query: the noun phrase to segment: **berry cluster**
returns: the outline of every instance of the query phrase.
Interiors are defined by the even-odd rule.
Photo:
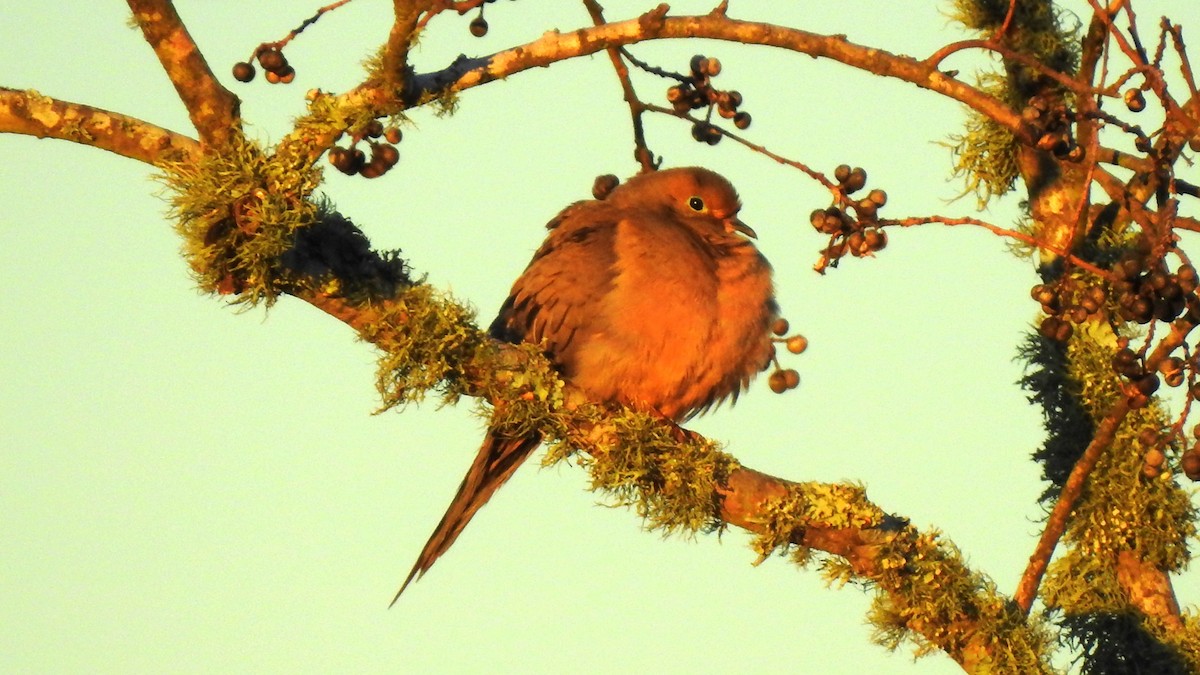
[[[1037,141],[1037,148],[1050,152],[1057,158],[1074,162],[1082,160],[1085,151],[1076,144],[1072,131],[1072,123],[1074,114],[1061,99],[1052,99],[1041,96],[1034,96],[1022,111],[1022,120],[1040,130],[1040,134]]]
[[[393,167],[399,160],[399,152],[396,146],[402,139],[402,132],[397,128],[393,127],[386,129],[380,121],[372,120],[366,127],[360,137],[356,138],[349,148],[335,147],[328,152],[329,163],[346,175],[360,175],[369,179],[381,176]],[[367,141],[371,149],[371,154],[369,160],[363,151],[355,146],[362,138],[371,139]]]
[[[1161,387],[1160,372],[1166,378],[1169,385],[1178,386],[1184,381],[1182,361],[1176,358],[1166,359],[1160,365],[1158,372],[1149,372],[1141,356],[1129,347],[1124,347],[1116,352],[1111,361],[1113,369],[1116,373],[1128,379],[1136,391],[1130,400],[1131,408],[1141,408],[1148,404],[1148,399]]]
[[[1148,260],[1138,254],[1122,258],[1112,268],[1114,278],[1111,287],[1116,313],[1123,321],[1147,324],[1155,320],[1169,322],[1185,314],[1192,323],[1200,323],[1200,301],[1195,292],[1200,283],[1196,269],[1188,264],[1181,265],[1172,274],[1161,259]],[[1106,303],[1109,293],[1100,285],[1085,286],[1075,279],[1064,277],[1056,282],[1036,285],[1031,290],[1031,297],[1041,304],[1046,315],[1039,327],[1039,332],[1050,340],[1065,341],[1072,335],[1072,326],[1097,315]]]
[[[1053,283],[1034,285],[1030,294],[1033,299],[1041,304],[1042,310],[1046,315],[1039,326],[1039,333],[1048,339],[1064,342],[1070,338],[1073,332],[1073,324],[1078,324],[1097,314],[1104,306],[1107,296],[1104,287],[1094,285],[1086,286],[1071,277],[1064,277]]]
[[[778,317],[771,326],[772,331],[778,338],[774,341],[784,343],[789,352],[797,355],[802,353],[807,349],[808,343],[807,338],[798,334],[785,337],[790,328],[788,320]],[[800,381],[799,373],[794,369],[783,369],[774,361],[776,368],[768,378],[768,385],[774,393],[780,394],[797,387]]]
[[[693,123],[692,136],[696,141],[715,145],[721,140],[722,131],[710,122],[714,108],[720,117],[732,120],[735,127],[741,130],[747,129],[751,123],[750,113],[738,110],[742,103],[742,95],[735,90],[721,91],[712,87],[710,80],[721,72],[722,66],[717,58],[695,55],[690,62],[690,76],[683,77],[681,83],[667,89],[667,98],[676,113],[682,115],[691,110],[707,108],[706,120]]]
[[[826,261],[835,263],[847,253],[857,257],[868,255],[884,248],[887,244],[887,236],[884,230],[878,226],[878,210],[887,203],[887,193],[880,189],[873,189],[864,197],[856,199],[850,196],[866,187],[867,173],[861,168],[842,164],[835,169],[834,176],[840,185],[838,203],[824,209],[816,209],[810,215],[810,224],[819,232],[830,236],[831,240],[823,253]]]
[[[1148,260],[1140,256],[1128,256],[1120,260],[1113,268],[1116,279],[1113,286],[1121,318],[1143,324],[1156,320],[1168,322],[1177,318],[1186,311],[1189,319],[1200,323],[1200,300],[1196,297],[1195,292],[1200,282],[1195,268],[1188,264],[1181,265],[1171,274],[1163,260]]]
[[[268,82],[274,84],[281,83],[286,84],[292,82],[295,77],[295,71],[281,51],[277,47],[260,45],[255,54],[259,64],[266,73],[265,77]],[[235,79],[241,82],[250,82],[255,78],[256,70],[253,64],[248,61],[236,63],[233,67],[232,73]]]
[[[1138,439],[1142,446],[1148,448],[1143,454],[1142,475],[1149,479],[1159,478],[1165,468],[1167,457],[1163,450],[1170,442],[1169,437],[1162,436],[1157,429],[1147,428],[1140,433]],[[1196,439],[1182,454],[1180,458],[1180,468],[1187,477],[1194,481],[1200,481],[1200,424],[1193,428],[1193,434]]]

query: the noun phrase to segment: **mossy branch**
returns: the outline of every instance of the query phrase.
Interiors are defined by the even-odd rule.
[[[588,401],[582,393],[559,379],[550,362],[532,346],[495,342],[472,325],[470,311],[422,284],[413,284],[390,299],[357,304],[333,294],[309,291],[295,295],[355,329],[361,337],[382,349],[380,376],[386,407],[420,399],[428,387],[451,399],[464,395],[479,396],[494,405],[493,422],[521,432],[539,431],[550,446],[547,462],[570,459],[587,467],[594,487],[613,497],[615,504],[631,506],[651,530],[688,535],[738,526],[756,535],[752,544],[762,561],[775,552],[791,552],[793,559],[803,564],[819,554],[830,581],[863,583],[879,590],[873,618],[883,644],[893,648],[910,638],[921,651],[944,650],[971,672],[1045,672],[1046,638],[1040,620],[1023,618],[985,577],[968,569],[956,550],[934,533],[923,533],[871,503],[860,486],[782,480],[745,467],[711,442],[652,415],[621,408],[607,408]]]

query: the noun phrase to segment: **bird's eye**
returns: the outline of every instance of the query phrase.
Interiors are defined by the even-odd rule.
[[[694,196],[689,199],[688,204],[690,208],[694,211],[698,212],[702,212],[706,209],[704,199]]]

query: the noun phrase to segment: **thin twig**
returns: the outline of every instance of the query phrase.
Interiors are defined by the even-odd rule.
[[[934,223],[950,226],[970,225],[980,227],[998,236],[1013,239],[1034,247],[1050,251],[1079,268],[1102,277],[1110,276],[1110,272],[1075,256],[1068,251],[1054,246],[1021,232],[996,225],[979,219],[968,217],[955,217],[935,216],[914,217],[899,219],[881,219],[877,222],[882,226],[892,225],[906,227]]]
[[[290,31],[285,37],[278,41],[260,44],[255,50],[253,57],[257,57],[261,52],[270,49],[280,50],[288,44],[308,27],[316,22],[326,13],[344,5],[352,0],[337,0],[337,1],[325,6],[319,8],[314,15],[306,19],[296,28]]]
[[[754,143],[734,133],[720,127],[715,127],[724,136],[729,138],[738,143],[779,163],[798,169],[821,184],[835,194],[838,194],[838,186],[822,173],[811,168],[804,163],[781,156],[760,145]],[[679,114],[671,109],[651,104],[645,104],[645,110],[660,113],[697,123],[705,121],[688,114]]]
[[[643,172],[653,171],[658,167],[653,153],[649,149],[646,143],[642,118],[645,108],[634,90],[628,69],[622,57],[625,50],[616,46],[605,49],[608,55],[620,82],[624,99],[629,104],[635,145],[634,157],[641,166]],[[596,26],[600,26],[607,23],[603,15],[603,9],[596,0],[582,0]]]

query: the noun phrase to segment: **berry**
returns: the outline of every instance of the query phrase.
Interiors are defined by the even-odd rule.
[[[864,235],[867,245],[871,251],[879,251],[886,247],[887,243],[887,235],[885,231],[879,228],[873,228],[865,231]]]
[[[291,83],[295,79],[296,71],[289,65],[287,65],[278,72],[279,82],[285,84]]]
[[[233,66],[232,73],[234,78],[240,82],[247,83],[253,80],[256,74],[256,70],[253,65],[247,62],[238,62]]]
[[[258,60],[263,69],[269,72],[277,72],[284,68],[287,64],[286,60],[282,53],[277,49],[273,48],[269,48],[258,53]]]
[[[866,183],[867,175],[865,171],[860,167],[855,167],[850,172],[847,178],[844,182],[844,187],[847,193],[852,193],[862,189]]]
[[[773,393],[780,394],[788,390],[786,378],[783,370],[777,370],[772,372],[768,379],[768,384]]]
[[[802,334],[788,338],[786,345],[789,352],[795,354],[801,354],[807,349],[808,341]]]
[[[1159,448],[1152,448],[1146,452],[1143,458],[1145,465],[1157,468],[1161,468],[1165,462],[1165,455]]]
[[[475,37],[479,38],[485,36],[487,33],[489,28],[488,23],[481,14],[470,22],[469,27],[470,33]]]
[[[696,122],[692,128],[692,135],[695,140],[699,142],[703,142],[713,146],[720,142],[722,135],[719,129],[713,125],[706,122]]]
[[[790,327],[789,322],[784,317],[776,318],[771,325],[771,332],[778,336],[783,336],[789,331]]]
[[[1123,98],[1128,110],[1135,113],[1140,112],[1146,108],[1146,100],[1141,90],[1136,88],[1129,88],[1124,93]]]
[[[1135,385],[1142,394],[1148,397],[1156,392],[1160,385],[1160,378],[1155,374],[1151,373],[1143,376],[1136,381]]]
[[[328,159],[331,164],[341,172],[347,175],[354,175],[357,171],[359,167],[355,165],[353,153],[348,149],[340,147],[333,147],[328,154]]]
[[[399,151],[395,146],[388,144],[378,144],[373,148],[372,155],[372,162],[379,161],[388,168],[393,166],[399,161]]]
[[[737,112],[733,118],[734,126],[741,130],[745,130],[750,126],[752,119],[750,114],[746,112]]]
[[[834,179],[839,183],[845,183],[849,177],[852,168],[846,164],[841,164],[834,169]]]
[[[592,191],[593,197],[598,200],[603,200],[619,185],[620,181],[618,177],[612,174],[605,174],[596,177],[593,184]]]
[[[1186,476],[1193,481],[1200,481],[1200,450],[1194,447],[1184,453],[1181,460],[1181,467]]]
[[[380,160],[378,156],[373,156],[370,161],[363,165],[359,171],[359,175],[365,178],[371,179],[379,177],[386,173],[391,167]]]
[[[402,141],[403,136],[401,130],[396,127],[389,127],[384,133],[384,138],[391,144],[397,144]]]
[[[791,369],[782,371],[785,385],[787,389],[794,389],[799,385],[800,377],[798,371]]]

